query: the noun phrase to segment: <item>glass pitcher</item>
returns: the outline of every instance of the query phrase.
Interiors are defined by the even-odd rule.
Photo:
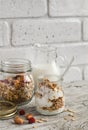
[[[53,48],[48,46],[48,47],[44,46],[44,47],[39,48],[41,47],[36,47],[36,60],[35,60],[32,73],[34,78],[35,83],[35,87],[37,83],[37,78],[39,75],[43,75],[47,74],[51,75],[54,74],[60,76],[61,75],[60,66],[58,65],[57,67],[56,59],[57,61],[57,57],[56,48]],[[64,63],[64,58],[61,56],[59,56],[60,61],[63,63]]]

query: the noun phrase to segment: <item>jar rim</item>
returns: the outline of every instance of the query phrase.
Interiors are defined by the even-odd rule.
[[[1,71],[6,72],[11,72],[9,73],[13,72],[11,73],[15,72],[13,73],[18,72],[24,72],[31,71],[32,67],[31,69],[31,61],[27,59],[17,58],[11,58],[1,61]]]
[[[60,76],[55,74],[54,75],[50,74],[44,74],[46,75],[42,75],[38,77],[38,80],[45,79],[43,78],[50,80],[52,82],[56,82],[61,81]]]

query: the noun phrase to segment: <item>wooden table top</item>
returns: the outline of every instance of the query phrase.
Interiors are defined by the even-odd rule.
[[[37,112],[36,112],[34,99],[33,98],[32,102],[27,105],[23,106],[23,107],[27,113],[32,113],[36,119],[38,119],[42,118],[47,119],[47,122],[43,122],[39,123],[29,124],[17,125],[13,123],[13,119],[4,120],[0,120],[0,130],[88,130],[88,82],[86,81],[80,81],[78,82],[72,82],[68,84],[64,84],[63,87],[65,95],[66,107],[66,111],[57,115],[51,116],[45,116],[41,115]],[[70,112],[71,111],[73,112]]]

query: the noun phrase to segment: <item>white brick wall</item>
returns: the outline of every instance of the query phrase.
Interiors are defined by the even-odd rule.
[[[8,23],[4,21],[0,21],[0,46],[9,46],[10,44],[10,29]]]
[[[50,9],[49,7],[49,12],[50,16],[56,17],[54,16],[88,16],[88,0],[48,0],[50,1],[49,5]]]
[[[84,76],[85,80],[88,80],[88,66],[86,66],[84,70]]]
[[[0,0],[0,60],[2,60],[6,58],[27,58],[31,60],[33,64],[36,64],[43,59],[39,58],[45,55],[45,54],[42,50],[42,48],[47,48],[46,58],[43,60],[49,60],[48,53],[48,51],[52,48],[53,48],[55,52],[55,56],[54,57],[59,67],[59,65],[60,65],[62,69],[60,70],[63,70],[65,65],[69,62],[72,56],[75,56],[75,60],[72,66],[69,71],[66,75],[65,77],[65,81],[70,81],[77,80],[88,79],[88,47],[88,0]],[[59,56],[63,56],[66,60],[64,66]],[[40,53],[36,47],[36,46],[37,44],[40,48]]]
[[[35,0],[0,0],[0,18],[13,18],[17,17],[15,18],[20,17],[38,17],[46,15],[47,11],[47,1],[45,0],[37,0],[39,1]]]
[[[70,42],[75,41],[80,41],[81,39],[81,25],[79,20],[73,20],[75,19],[71,20],[48,20],[42,19],[44,20],[23,20],[17,21],[13,23],[13,29],[12,44],[17,46],[22,45],[28,45],[38,43],[53,43],[72,41]]]
[[[73,55],[75,59],[73,63],[74,66],[86,64],[88,64],[88,59],[87,61],[88,57],[88,43],[73,43],[72,45],[72,42],[69,46],[69,44],[63,45],[65,44],[61,45],[58,45],[57,48],[57,54],[63,56],[64,58],[65,56],[68,63],[69,61],[72,57]],[[57,61],[58,59],[60,57],[57,57]]]
[[[81,72],[82,74],[82,69],[78,67],[71,67],[68,72],[64,77],[64,81],[68,82],[66,81],[70,82],[68,81],[73,81],[82,80],[82,76]]]
[[[88,39],[88,19],[84,19],[83,26],[83,38],[86,42]]]

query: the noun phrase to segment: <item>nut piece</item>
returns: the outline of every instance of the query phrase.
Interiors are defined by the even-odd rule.
[[[24,120],[18,116],[17,115],[14,119],[15,124],[23,124],[24,122]]]
[[[25,116],[27,120],[28,120],[34,116],[32,114],[28,114]]]

